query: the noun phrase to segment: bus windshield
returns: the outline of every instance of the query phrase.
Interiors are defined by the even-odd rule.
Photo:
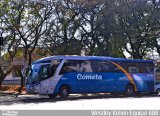
[[[33,64],[30,69],[27,77],[28,77],[27,80],[27,82],[25,83],[30,84],[34,84],[39,82],[40,81],[38,73],[40,68],[40,65],[36,64]]]
[[[47,64],[42,64],[44,65],[40,64],[33,64],[30,69],[27,78],[28,76],[26,84],[34,84],[38,83],[43,80],[47,79],[53,76],[59,64],[51,64],[53,65]]]

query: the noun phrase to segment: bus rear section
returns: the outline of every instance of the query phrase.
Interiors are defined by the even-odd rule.
[[[46,64],[44,63],[37,63],[35,68],[34,66],[33,65],[31,73],[32,71],[33,73],[35,69],[36,68],[37,75],[32,78],[37,78],[37,82],[31,82],[36,79],[31,79],[32,76],[29,76],[28,80],[32,80],[32,81],[28,81],[27,88],[28,91],[31,91],[33,88],[33,93],[46,94],[53,98],[58,95],[62,98],[67,98],[70,93],[74,94],[93,93],[122,93],[128,96],[130,96],[137,92],[145,92],[147,93],[154,92],[154,79],[155,81],[154,74],[154,65],[152,61],[136,60],[131,60],[102,57],[82,57],[78,56],[80,57],[66,57],[58,61],[56,68],[53,72],[51,69],[51,63]]]

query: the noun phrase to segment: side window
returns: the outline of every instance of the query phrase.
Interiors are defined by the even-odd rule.
[[[138,68],[139,68],[140,71],[138,72],[143,73],[154,73],[154,64],[152,63],[145,63],[147,62],[143,63],[144,62],[140,63],[136,63]]]
[[[78,72],[79,70],[79,61],[75,60],[68,60],[66,61],[65,61],[64,65],[63,65],[61,70],[60,73],[61,75],[66,73],[73,72]]]
[[[152,67],[146,67],[148,73],[154,73],[154,68]]]
[[[93,72],[92,66],[93,67],[91,64],[94,62],[89,60],[86,60],[82,61],[84,60],[80,61],[80,72]]]
[[[136,67],[129,67],[128,70],[129,68],[129,73],[139,73],[139,69]]]
[[[110,72],[110,66],[109,62],[103,61],[97,61],[97,72]]]
[[[54,74],[56,70],[60,63],[60,60],[53,60],[52,62],[51,60],[50,71],[50,76],[51,78]]]
[[[119,67],[118,67],[113,63],[119,64],[117,62],[111,63],[113,62],[105,61],[97,61],[96,68],[97,66],[97,71],[95,72],[103,72],[107,73],[105,72],[112,73],[122,73],[122,72]]]
[[[154,64],[152,63],[142,63],[144,64],[139,66],[143,66],[141,68],[143,71],[143,73],[154,73]]]
[[[41,68],[41,73],[40,74],[41,80],[44,80],[49,78],[49,65],[43,65]]]
[[[118,61],[114,62],[115,63],[114,65],[113,63],[112,66],[112,72],[119,73],[123,73],[123,72],[117,65],[119,65],[120,67],[124,68],[126,67],[123,67],[123,66],[122,62],[116,62]],[[116,65],[115,64],[116,64],[118,64]]]

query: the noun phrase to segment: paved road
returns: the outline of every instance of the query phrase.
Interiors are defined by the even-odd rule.
[[[63,100],[58,97],[54,99],[51,99],[46,96],[32,95],[21,95],[17,97],[14,96],[16,95],[7,95],[1,94],[0,97],[0,109],[41,109],[39,110],[46,109],[51,109],[49,110],[56,109],[62,109],[66,110],[71,109],[160,109],[160,95],[141,95],[134,97],[122,97],[124,96],[114,97],[109,95],[103,94],[83,95],[72,95],[67,99]]]

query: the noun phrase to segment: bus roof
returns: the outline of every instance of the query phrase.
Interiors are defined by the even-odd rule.
[[[57,60],[55,59],[59,60],[57,59],[63,60],[61,59],[76,60],[108,60],[113,61],[128,62],[142,62],[146,63],[144,62],[149,63],[153,63],[154,60],[146,60],[134,59],[134,60],[123,58],[116,58],[104,56],[49,56],[51,57],[47,57],[37,60],[34,62],[32,63],[45,63],[46,61],[46,63],[51,61],[52,60]]]

